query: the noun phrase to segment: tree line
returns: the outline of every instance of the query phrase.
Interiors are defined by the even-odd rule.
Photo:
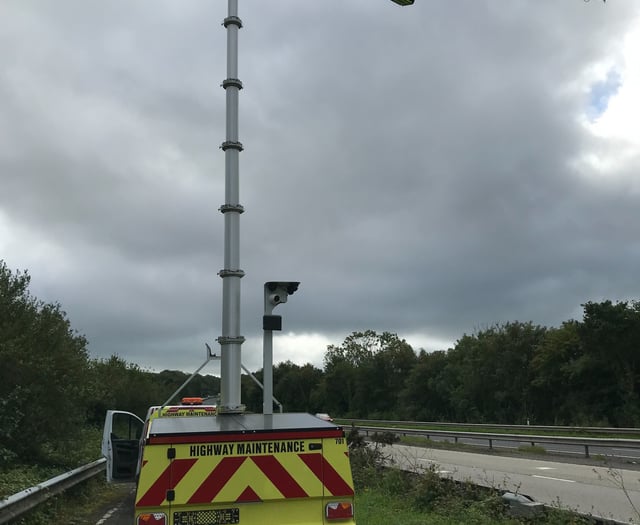
[[[279,364],[274,371],[274,395],[290,410],[317,410],[355,418],[483,423],[635,427],[640,425],[640,302],[612,302],[607,300],[583,304],[583,320],[568,320],[559,327],[549,328],[532,323],[516,321],[498,324],[470,335],[463,335],[451,349],[433,352],[415,351],[406,341],[391,333],[378,334],[374,331],[354,332],[339,346],[328,346],[322,370],[288,363]],[[258,391],[248,391],[247,401],[251,407],[257,407]]]
[[[462,337],[449,349],[435,352],[417,351],[394,333],[369,331],[350,333],[340,345],[328,345],[322,368],[309,364],[279,363],[274,368],[274,396],[283,404],[285,411],[324,412],[341,417],[517,424],[597,425],[627,427],[640,425],[640,303],[602,301],[583,304],[583,320],[570,320],[551,328],[520,321],[498,324]],[[107,409],[122,409],[144,416],[149,406],[164,403],[189,375],[180,371],[150,372],[113,354],[109,359],[92,359],[87,351],[87,339],[73,329],[59,303],[44,303],[29,293],[30,275],[26,272],[13,272],[0,260],[0,469],[25,460],[46,461],[57,449],[63,457],[86,428],[100,429]],[[216,395],[219,391],[219,377],[198,374],[180,395]],[[249,411],[262,411],[262,391],[249,376],[242,375],[243,400]],[[262,371],[256,371],[257,380],[262,380]]]

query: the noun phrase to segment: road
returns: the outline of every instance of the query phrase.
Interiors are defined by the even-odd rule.
[[[419,471],[426,468],[433,468],[442,475],[461,481],[467,480],[478,484],[528,495],[535,500],[548,505],[570,509],[582,513],[626,523],[638,523],[640,519],[640,499],[640,470],[614,469],[546,460],[528,459],[445,450],[394,445],[388,449],[402,468]]]
[[[89,522],[92,525],[130,525],[134,522],[133,508],[134,510],[135,487],[134,483],[126,483],[118,486],[118,490],[114,493],[114,497],[102,507],[96,510]]]

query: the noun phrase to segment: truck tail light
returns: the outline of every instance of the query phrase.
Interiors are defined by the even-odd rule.
[[[146,513],[138,515],[137,521],[137,525],[167,525],[167,516],[163,513]]]
[[[353,506],[352,502],[344,501],[346,502],[331,502],[326,505],[326,518],[329,520],[337,520],[353,518],[354,515],[353,510]]]

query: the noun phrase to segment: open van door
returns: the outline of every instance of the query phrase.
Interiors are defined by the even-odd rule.
[[[140,447],[140,443],[144,422],[134,414],[128,412],[108,410],[106,414],[102,442],[102,454],[107,460],[107,482],[130,482],[135,480]]]

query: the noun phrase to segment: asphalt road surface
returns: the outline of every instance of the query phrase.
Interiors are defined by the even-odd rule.
[[[118,485],[118,490],[114,493],[113,498],[102,507],[96,511],[90,522],[90,525],[132,525],[134,518],[133,514],[135,493],[135,485],[132,483]]]

